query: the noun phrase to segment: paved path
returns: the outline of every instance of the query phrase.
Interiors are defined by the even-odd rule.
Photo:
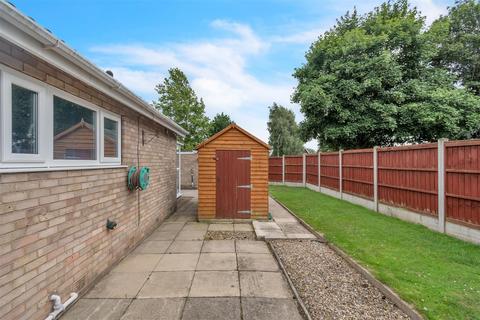
[[[124,259],[69,310],[61,320],[83,319],[108,320],[123,320],[140,319],[144,320],[177,319],[266,320],[301,320],[292,293],[275,260],[264,241],[233,240],[221,240],[203,241],[207,230],[231,228],[228,224],[210,224],[194,222],[196,209],[196,197],[184,197],[180,202],[177,212],[164,223],[131,254]],[[252,230],[250,225],[232,225],[234,230]]]
[[[296,218],[292,215],[278,203],[269,196],[269,210],[272,216],[272,221],[265,222],[257,221],[253,221],[253,226],[258,239],[272,240],[273,239],[312,239],[317,238],[312,234],[302,225],[298,222]]]

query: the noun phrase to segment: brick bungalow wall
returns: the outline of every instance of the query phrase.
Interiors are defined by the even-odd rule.
[[[12,44],[0,39],[0,63],[72,94],[120,115],[122,120],[122,164],[127,166],[136,165],[151,167],[150,187],[144,191],[129,191],[126,186],[127,168],[72,170],[0,174],[0,319],[44,319],[51,310],[50,294],[56,291],[62,296],[62,301],[68,297],[70,292],[83,293],[100,276],[138,244],[141,240],[160,224],[163,219],[174,210],[176,201],[175,176],[176,137],[173,133],[69,75],[38,59]],[[107,218],[118,221],[118,228],[108,232],[105,226]],[[142,129],[144,133],[146,144],[142,144]]]
[[[181,189],[196,189],[198,185],[198,153],[181,153]],[[193,174],[193,188],[192,185],[192,172]]]

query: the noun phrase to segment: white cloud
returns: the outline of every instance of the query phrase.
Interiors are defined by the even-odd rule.
[[[309,44],[318,39],[320,35],[327,31],[327,28],[314,28],[309,30],[285,35],[272,37],[271,41],[277,43],[304,44]]]
[[[426,17],[426,22],[427,26],[431,24],[434,20],[443,15],[447,14],[447,7],[443,4],[438,3],[438,1],[428,0],[411,0],[412,5],[416,6],[419,11]]]
[[[216,20],[211,23],[211,27],[227,33],[227,37],[220,37],[209,40],[183,43],[174,43],[167,46],[150,46],[139,44],[118,44],[98,46],[91,48],[99,60],[114,62],[104,67],[113,71],[116,78],[128,87],[150,101],[155,98],[154,86],[162,81],[169,67],[178,67],[185,72],[198,96],[203,98],[207,107],[207,115],[212,116],[218,112],[226,112],[238,123],[264,140],[268,140],[266,125],[268,114],[267,107],[275,101],[285,105],[290,105],[290,98],[295,82],[290,78],[279,81],[262,81],[248,71],[248,63],[251,58],[263,56],[269,50],[271,42],[261,38],[247,25],[225,20]]]

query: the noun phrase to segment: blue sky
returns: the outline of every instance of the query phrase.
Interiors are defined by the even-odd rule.
[[[226,112],[240,125],[266,141],[268,136],[266,123],[268,119],[268,108],[274,101],[293,109],[299,122],[302,118],[298,106],[290,103],[290,96],[296,83],[292,75],[293,70],[304,62],[304,55],[312,42],[323,32],[331,27],[337,18],[355,6],[363,13],[372,9],[382,1],[372,0],[316,0],[268,0],[164,1],[88,0],[77,1],[43,0],[10,0],[16,7],[50,30],[69,45],[103,69],[111,69],[118,80],[149,102],[156,99],[154,87],[163,80],[169,68],[178,67],[185,72],[198,95],[204,99],[208,116],[212,117],[218,112]],[[427,24],[443,13],[454,0],[413,0],[413,2],[427,18]],[[315,142],[309,142],[308,146],[315,147]]]

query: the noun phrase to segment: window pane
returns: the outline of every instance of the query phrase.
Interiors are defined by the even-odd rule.
[[[112,120],[108,118],[104,118],[104,157],[110,157],[114,158],[118,157],[118,125],[117,121]]]
[[[35,92],[12,84],[12,153],[19,154],[38,154],[38,133],[37,122],[38,100],[38,94]]]
[[[54,96],[54,159],[89,160],[96,160],[96,112],[61,98]]]

